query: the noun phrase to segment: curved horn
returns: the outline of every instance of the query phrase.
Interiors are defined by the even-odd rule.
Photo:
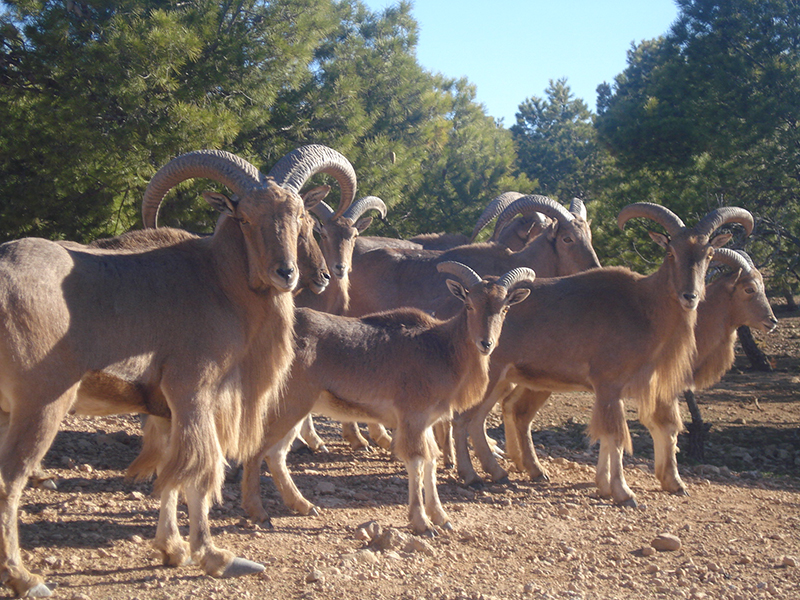
[[[524,267],[520,267],[511,270],[504,274],[496,283],[508,289],[517,284],[523,282],[534,282],[536,275],[532,269]]]
[[[645,202],[629,204],[621,210],[618,216],[617,222],[620,229],[624,229],[625,225],[629,219],[640,217],[650,219],[663,226],[669,235],[673,236],[686,227],[683,222],[675,213],[664,206]]]
[[[713,261],[720,263],[735,269],[740,269],[745,273],[749,273],[755,266],[750,257],[744,251],[738,251],[726,248],[715,248],[714,253]]]
[[[355,197],[357,182],[355,172],[350,162],[340,153],[323,145],[311,144],[296,149],[280,159],[268,173],[280,186],[299,194],[299,190],[309,178],[318,173],[324,173],[332,176],[338,182],[341,192],[341,199],[336,213],[337,217],[351,204]]]
[[[379,198],[375,196],[367,196],[359,199],[348,207],[346,211],[341,215],[345,218],[349,219],[354,222],[364,213],[369,210],[377,210],[380,214],[381,218],[385,218],[387,212],[387,208],[384,202]]]
[[[569,212],[578,217],[584,220],[587,220],[588,214],[584,203],[581,199],[577,198],[573,198],[569,210]]]
[[[329,221],[334,215],[334,211],[325,201],[320,201],[318,204],[311,208],[309,210],[319,218],[323,223]]]
[[[437,270],[440,272],[450,274],[457,277],[465,287],[470,288],[474,285],[480,283],[482,280],[478,274],[468,266],[456,261],[445,261],[437,264]]]
[[[208,178],[223,184],[229,188],[237,195],[242,196],[246,191],[262,186],[266,179],[255,166],[243,159],[226,151],[216,150],[201,150],[184,154],[173,159],[159,170],[153,177],[145,190],[142,207],[142,217],[145,228],[156,228],[158,212],[163,199],[170,190],[181,182],[194,178]]]
[[[754,221],[751,213],[743,208],[735,207],[722,207],[714,210],[701,219],[694,227],[699,234],[709,236],[723,225],[729,223],[737,223],[743,226],[747,235],[750,235],[754,226]]]
[[[526,235],[538,224],[542,229],[547,223],[547,218],[541,213],[537,211],[533,211],[529,214],[524,216],[519,219],[529,219],[529,225],[527,226]],[[510,221],[506,220],[505,222],[497,221],[493,232],[490,241],[498,241],[501,233],[514,222],[513,217]]]
[[[498,216],[495,228],[496,231],[500,231],[516,214],[528,215],[533,212],[537,212],[556,220],[561,224],[570,222],[576,217],[564,208],[561,204],[547,197],[538,195],[528,195],[517,199],[513,202]]]
[[[524,195],[518,192],[505,192],[492,200],[486,207],[478,219],[470,237],[470,243],[474,240],[480,232],[489,222],[500,214],[513,202]]]

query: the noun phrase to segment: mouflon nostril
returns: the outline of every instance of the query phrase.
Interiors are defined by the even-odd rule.
[[[277,274],[288,281],[294,273],[295,269],[287,266],[277,269]]]

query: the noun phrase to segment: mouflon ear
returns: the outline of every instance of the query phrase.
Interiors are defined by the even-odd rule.
[[[508,295],[505,302],[507,306],[510,306],[521,302],[525,300],[530,294],[530,290],[526,288],[518,288],[511,291]]]
[[[233,217],[237,203],[232,200],[222,193],[209,191],[205,191],[201,194],[207,203],[220,213]]]
[[[666,235],[652,231],[649,231],[649,234],[652,240],[660,246],[666,250],[669,244],[669,239]]]
[[[446,281],[448,288],[453,295],[458,298],[463,302],[466,302],[468,297],[469,293],[464,286],[454,280],[448,279]]]

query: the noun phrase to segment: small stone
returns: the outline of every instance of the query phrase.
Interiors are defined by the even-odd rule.
[[[43,561],[46,564],[51,567],[55,567],[59,566],[64,563],[60,558],[51,555],[44,558]]]
[[[362,528],[358,528],[354,535],[355,539],[361,541],[369,541],[372,539],[366,529]]]
[[[93,468],[90,464],[89,464],[83,463],[85,464],[81,464],[78,468],[79,471],[85,473],[92,473],[94,469]]]
[[[657,565],[652,564],[647,566],[646,572],[649,574],[653,574],[657,573],[661,570],[660,569]]]
[[[130,500],[140,501],[145,499],[145,495],[141,492],[137,491],[133,491],[128,495],[127,499]]]
[[[743,565],[752,564],[753,560],[750,556],[746,555],[742,555],[737,562],[739,564]]]
[[[136,544],[141,544],[145,540],[140,536],[135,534],[130,537],[130,541]]]
[[[680,539],[676,536],[666,533],[661,533],[656,538],[651,541],[651,546],[657,550],[662,551],[676,551],[680,549],[682,545]]]
[[[648,547],[643,547],[641,550],[641,554],[646,557],[652,556],[656,553],[656,549],[650,546],[646,546]]]
[[[358,562],[364,564],[376,564],[380,561],[375,553],[366,549],[356,551],[355,555]]]
[[[797,567],[797,559],[792,556],[783,556],[780,563],[781,567]]]
[[[428,555],[434,555],[433,547],[429,543],[422,539],[417,537],[412,537],[407,543],[404,548],[404,551],[409,553],[418,552]]]
[[[317,484],[316,488],[316,492],[321,495],[327,495],[334,494],[336,490],[335,485],[328,481],[322,481]]]
[[[324,576],[322,572],[316,569],[314,569],[307,575],[305,579],[306,583],[324,582]]]
[[[393,528],[391,528],[379,533],[377,536],[373,537],[371,544],[372,548],[379,551],[384,551],[392,549],[397,550],[403,548],[408,541],[408,536],[405,534]]]

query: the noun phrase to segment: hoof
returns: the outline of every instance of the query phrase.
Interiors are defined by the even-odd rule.
[[[318,447],[317,451],[324,453],[329,453],[329,450],[324,444]]]
[[[420,535],[422,537],[430,538],[434,538],[438,535],[435,529],[431,528],[424,530]]]
[[[273,530],[274,526],[270,517],[267,517],[263,519],[254,520],[254,524],[260,528]]]
[[[32,481],[32,487],[40,489],[44,489],[53,491],[57,491],[57,484],[53,478],[47,478],[34,481]]]
[[[230,565],[224,571],[221,576],[223,578],[229,578],[238,577],[255,573],[259,573],[265,570],[265,566],[259,563],[236,557]]]
[[[304,444],[300,444],[297,448],[292,448],[291,452],[296,455],[313,455],[314,451],[308,446]]]
[[[477,479],[466,483],[468,487],[476,490],[480,490],[484,489],[485,485],[485,482],[479,478]]]
[[[633,508],[637,508],[638,504],[635,498],[630,498],[618,504],[623,507]]]
[[[538,477],[533,477],[530,479],[534,482],[539,482],[547,483],[551,482],[549,476],[545,473],[541,473]]]
[[[316,517],[321,515],[320,514],[319,509],[316,507],[312,507],[309,511],[306,516],[312,516]]]
[[[36,598],[51,597],[55,588],[57,584],[53,583],[40,583],[30,589],[25,593],[23,597],[32,598]]]
[[[455,529],[450,521],[446,521],[441,527],[443,530],[448,531],[452,531]]]
[[[509,479],[508,475],[506,475],[493,482],[500,485],[510,485],[511,483],[510,479]]]
[[[672,492],[673,495],[686,497],[690,496],[689,492],[684,488],[682,488]]]

